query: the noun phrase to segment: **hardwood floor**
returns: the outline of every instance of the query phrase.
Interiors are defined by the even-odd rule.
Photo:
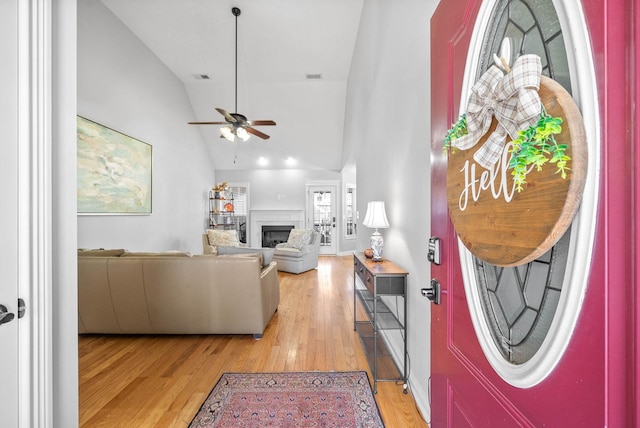
[[[352,256],[320,257],[320,268],[298,275],[280,272],[281,303],[260,341],[249,336],[235,335],[127,336],[81,335],[79,340],[80,427],[186,427],[223,372],[330,371],[366,370],[371,375],[359,339],[353,329]],[[379,382],[376,398],[383,419],[387,427],[428,427],[416,407],[411,393],[404,395],[401,386],[391,382]]]

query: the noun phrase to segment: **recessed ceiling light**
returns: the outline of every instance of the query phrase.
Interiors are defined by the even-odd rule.
[[[268,165],[269,162],[267,158],[263,157],[261,157],[258,159],[258,163],[260,166],[264,166]]]
[[[292,166],[296,165],[297,162],[295,158],[291,157],[287,157],[285,161],[288,166]]]

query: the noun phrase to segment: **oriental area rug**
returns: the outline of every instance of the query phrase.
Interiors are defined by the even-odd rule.
[[[227,373],[223,374],[188,427],[221,427],[353,427],[380,428],[384,427],[378,408],[373,396],[371,386],[366,372],[362,371],[352,372],[294,372],[272,373]]]

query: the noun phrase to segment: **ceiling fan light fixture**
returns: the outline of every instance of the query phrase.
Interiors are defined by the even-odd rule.
[[[245,128],[238,126],[222,126],[220,129],[221,136],[231,142],[236,142],[236,137],[241,139],[246,142],[250,138],[250,134],[246,130]]]
[[[231,142],[235,142],[237,137],[246,142],[251,136],[251,134],[256,136],[265,140],[270,138],[268,135],[254,128],[254,126],[274,126],[277,124],[272,120],[259,120],[249,121],[246,116],[239,113],[237,108],[238,82],[238,17],[241,13],[239,8],[233,6],[232,13],[236,17],[235,22],[235,112],[230,113],[223,109],[216,107],[216,110],[224,117],[226,122],[216,122],[212,121],[204,122],[188,122],[189,124],[200,125],[223,125],[220,129],[221,136]],[[208,79],[209,77],[203,74],[193,75],[198,79]]]
[[[235,135],[233,131],[230,126],[224,126],[220,128],[220,130],[221,136],[225,138],[229,141],[231,142],[235,142]]]
[[[245,128],[241,127],[237,127],[239,128],[236,128],[236,133],[237,137],[241,138],[242,140],[246,142],[250,137],[249,133],[247,132]]]

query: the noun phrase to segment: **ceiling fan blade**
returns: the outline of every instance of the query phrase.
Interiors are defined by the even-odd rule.
[[[265,134],[258,130],[251,127],[247,127],[245,128],[247,132],[263,139],[269,139],[270,137],[269,135]]]
[[[237,121],[230,113],[223,109],[219,108],[216,107],[215,109],[221,114],[223,115],[228,122],[233,123],[237,122]]]
[[[252,126],[275,126],[276,124],[276,122],[272,120],[252,120],[250,121],[249,121]]]
[[[188,122],[188,124],[197,125],[226,125],[229,123],[227,122]]]

